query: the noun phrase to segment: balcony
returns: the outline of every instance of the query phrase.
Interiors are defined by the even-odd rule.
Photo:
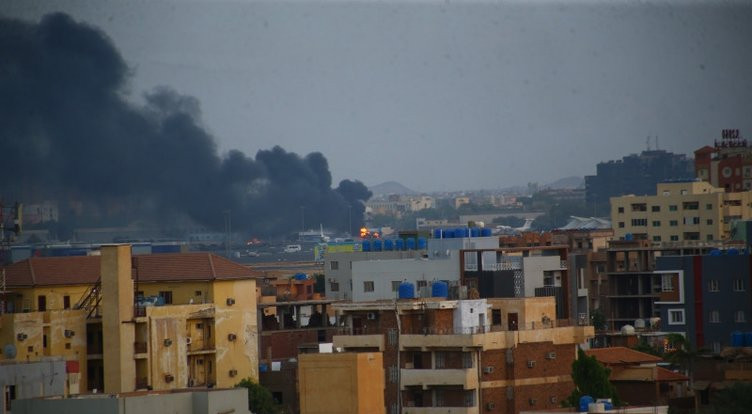
[[[400,381],[403,391],[406,387],[415,386],[422,386],[423,389],[433,386],[444,386],[457,385],[462,386],[465,390],[478,388],[478,371],[474,368],[469,369],[401,369],[401,377]]]
[[[479,414],[479,409],[476,405],[475,407],[402,407],[402,414]]]
[[[503,261],[496,263],[488,263],[483,266],[484,270],[495,271],[518,270],[522,269],[522,263],[519,261]]]
[[[333,343],[335,348],[353,349],[354,348],[376,348],[380,351],[384,350],[384,334],[373,334],[371,335],[337,335],[333,337]]]

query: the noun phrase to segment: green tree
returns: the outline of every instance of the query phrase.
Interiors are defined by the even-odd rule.
[[[736,382],[730,387],[717,391],[712,395],[709,406],[700,411],[702,414],[742,414],[749,413],[752,406],[752,384],[743,382]]]
[[[264,387],[247,377],[235,386],[247,388],[249,401],[249,410],[255,414],[284,414],[282,408],[277,405],[273,398],[272,394]]]
[[[596,331],[601,331],[607,329],[607,322],[604,314],[600,309],[596,309],[591,312],[591,323],[594,327]]]
[[[615,406],[622,405],[614,388],[609,380],[610,370],[598,362],[594,356],[588,356],[580,349],[578,349],[578,358],[572,363],[572,376],[575,388],[565,402],[571,406],[578,406],[580,397],[588,395],[595,399],[604,398],[610,398]]]

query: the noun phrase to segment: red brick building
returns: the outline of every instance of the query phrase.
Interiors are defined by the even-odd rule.
[[[695,168],[696,176],[702,180],[708,182],[715,187],[724,188],[727,192],[752,191],[752,147],[748,146],[747,139],[742,139],[738,130],[724,130],[721,139],[714,142],[714,146],[705,146],[695,151]]]

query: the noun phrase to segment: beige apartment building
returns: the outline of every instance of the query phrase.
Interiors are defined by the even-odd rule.
[[[727,193],[721,188],[714,187],[707,182],[695,181],[662,183],[657,185],[657,195],[641,196],[629,195],[611,198],[611,216],[615,239],[624,239],[631,234],[632,238],[649,240],[655,243],[668,242],[703,241],[720,241],[729,239],[732,221],[750,219],[752,215],[752,191]]]

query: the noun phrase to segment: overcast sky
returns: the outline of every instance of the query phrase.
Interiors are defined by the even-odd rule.
[[[200,99],[205,123],[223,151],[238,149],[250,154],[278,145],[301,154],[319,150],[327,157],[336,183],[343,178],[358,179],[369,185],[393,179],[421,191],[496,188],[533,181],[548,182],[565,176],[593,174],[597,163],[646,149],[646,136],[658,137],[660,148],[687,154],[719,137],[721,128],[739,128],[745,138],[752,138],[752,2],[600,2],[540,1],[485,2],[451,1],[321,2],[193,1],[73,1],[1,0],[0,14],[34,20],[51,11],[62,11],[105,30],[134,70],[129,94],[133,100],[160,84]]]

